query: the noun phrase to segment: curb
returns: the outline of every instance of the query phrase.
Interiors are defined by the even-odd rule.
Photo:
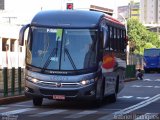
[[[128,78],[130,79],[125,79],[124,82],[129,82],[137,80],[137,78]]]
[[[13,96],[9,97],[0,98],[0,105],[8,104],[18,102],[29,100],[31,99],[28,98],[24,96],[26,95],[21,95],[17,96]]]

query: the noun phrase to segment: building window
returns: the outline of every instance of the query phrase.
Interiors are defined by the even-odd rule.
[[[21,50],[18,51],[22,52],[22,47],[18,48]]]
[[[11,39],[10,44],[10,51],[13,52],[15,51],[15,42],[16,40],[15,39]]]
[[[2,38],[2,51],[7,51],[9,47],[7,43],[8,38],[7,40],[7,38]]]

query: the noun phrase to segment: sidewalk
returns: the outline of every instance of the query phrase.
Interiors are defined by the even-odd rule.
[[[0,92],[0,105],[8,104],[12,103],[19,102],[27,100],[29,100],[29,98],[25,97],[24,93],[23,91],[21,95],[19,95],[18,91],[15,91],[14,96],[12,96],[12,92],[11,94],[10,90],[7,97],[4,97],[4,94],[2,90]]]
[[[19,95],[17,96],[13,96],[0,98],[0,105],[8,104],[18,102],[29,100],[29,98],[28,98],[23,95]]]
[[[136,78],[126,78],[125,81],[126,82],[134,81],[138,79]]]

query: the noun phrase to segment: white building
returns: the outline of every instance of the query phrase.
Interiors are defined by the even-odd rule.
[[[140,10],[141,8],[140,12],[141,10],[140,17],[140,21],[144,24],[155,24],[160,23],[160,0],[140,0]]]
[[[19,35],[19,31],[21,27],[22,26],[17,26],[9,24],[8,24],[2,23],[4,24],[0,24],[0,69],[3,69],[3,67],[8,67],[9,69],[13,67],[17,68],[20,67],[24,67],[25,50],[24,46],[19,46],[18,39]]]

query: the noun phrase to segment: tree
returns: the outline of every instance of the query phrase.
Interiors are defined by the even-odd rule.
[[[130,42],[130,49],[131,49],[133,53],[137,54],[141,54],[142,55],[144,51],[144,48],[160,48],[160,40],[157,34],[153,32],[151,32],[148,30],[147,29],[145,26],[136,19],[131,19],[133,18],[129,19],[127,22],[128,32],[128,38]]]

